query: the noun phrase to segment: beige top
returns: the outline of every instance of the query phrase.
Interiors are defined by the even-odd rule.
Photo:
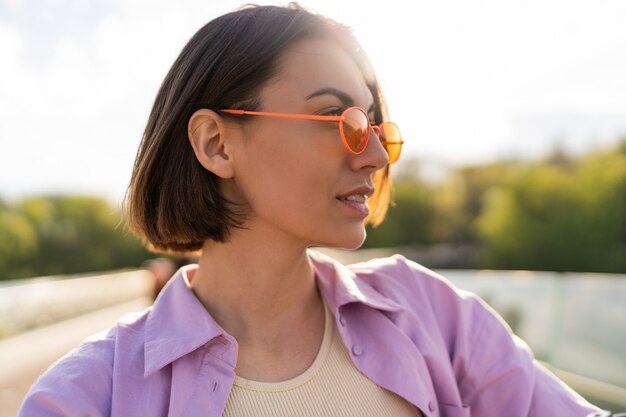
[[[325,305],[325,329],[322,343],[319,352],[310,367],[301,375],[282,382],[258,382],[236,376],[223,415],[225,417],[299,417],[326,416],[349,417],[353,416],[364,417],[376,416],[413,417],[422,415],[418,409],[404,399],[372,382],[353,365],[348,352],[342,342],[335,321]]]

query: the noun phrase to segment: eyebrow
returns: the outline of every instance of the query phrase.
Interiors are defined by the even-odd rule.
[[[306,97],[306,100],[309,100],[315,97],[326,95],[332,95],[338,98],[342,103],[345,107],[349,107],[354,106],[354,102],[348,94],[338,89],[330,87],[326,87],[316,91]],[[375,103],[372,104],[368,110],[367,113],[374,111],[375,107]]]

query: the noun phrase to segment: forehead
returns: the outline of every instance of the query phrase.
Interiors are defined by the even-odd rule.
[[[309,95],[324,88],[332,88],[346,93],[354,105],[368,109],[373,103],[373,97],[358,66],[346,52],[339,46],[327,40],[315,39],[307,39],[296,42],[288,47],[282,54],[277,63],[277,73],[260,92],[264,108],[279,111],[277,107],[287,107],[297,105],[307,101]],[[279,109],[293,112],[293,108]]]

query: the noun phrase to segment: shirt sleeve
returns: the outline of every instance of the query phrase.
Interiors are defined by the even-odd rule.
[[[472,345],[468,347],[469,355],[463,376],[458,383],[463,402],[470,407],[473,416],[497,416],[501,415],[526,417],[579,416],[603,416],[607,414],[589,403],[535,360],[530,349],[523,341],[513,334],[510,329],[496,313],[481,302],[474,299],[474,307],[482,310],[473,317],[482,316],[477,326]]]
[[[107,352],[102,343],[95,343],[85,342],[51,366],[34,384],[30,389],[25,398],[18,413],[18,417],[62,417],[77,416],[102,417],[110,415],[112,365]]]

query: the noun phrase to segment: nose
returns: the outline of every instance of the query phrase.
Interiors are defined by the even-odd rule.
[[[387,165],[389,160],[387,152],[380,141],[379,135],[380,129],[378,126],[372,126],[370,130],[367,146],[360,154],[352,155],[351,163],[353,170],[359,170],[366,169],[373,172],[383,168]]]

